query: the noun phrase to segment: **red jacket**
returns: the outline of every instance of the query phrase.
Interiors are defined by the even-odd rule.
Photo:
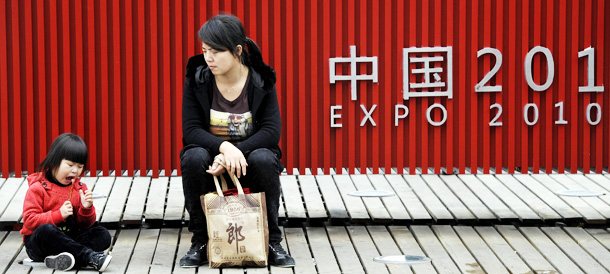
[[[29,188],[26,194],[23,207],[23,219],[24,225],[20,232],[23,236],[30,235],[41,225],[49,223],[57,226],[64,222],[60,209],[69,196],[72,190],[71,201],[73,208],[73,213],[77,227],[82,229],[91,227],[96,220],[96,216],[95,209],[93,205],[89,208],[82,207],[79,190],[83,189],[83,192],[87,190],[87,186],[78,179],[73,183],[74,187],[62,187],[48,181],[42,173],[34,173],[27,177]]]

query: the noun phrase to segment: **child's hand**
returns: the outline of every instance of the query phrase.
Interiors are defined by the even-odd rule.
[[[89,190],[87,190],[83,193],[82,189],[78,191],[80,192],[81,203],[84,208],[89,208],[93,205],[93,201],[92,192]]]
[[[68,217],[68,216],[73,215],[73,209],[72,205],[70,201],[65,201],[61,208],[60,209],[61,214],[64,220]]]

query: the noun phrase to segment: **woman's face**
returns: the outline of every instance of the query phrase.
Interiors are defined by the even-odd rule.
[[[60,183],[64,185],[69,185],[73,179],[75,179],[80,176],[83,171],[84,164],[77,163],[64,159],[63,159],[58,168],[55,170],[54,175],[55,179]]]
[[[239,56],[235,56],[228,50],[224,51],[220,51],[213,49],[208,45],[202,42],[202,48],[205,60],[212,73],[216,76],[222,75],[226,73],[232,69],[239,66],[240,64]],[[241,46],[237,46],[241,48]]]

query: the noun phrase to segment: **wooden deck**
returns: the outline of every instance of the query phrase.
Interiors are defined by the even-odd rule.
[[[606,225],[610,215],[610,195],[595,197],[568,197],[555,195],[556,191],[585,189],[610,193],[610,176],[606,174],[579,175],[544,174],[540,175],[303,175],[281,175],[283,196],[280,211],[285,237],[285,245],[298,262],[296,268],[240,269],[210,270],[207,266],[196,269],[182,269],[175,264],[190,246],[190,234],[184,227],[189,218],[184,209],[181,177],[88,177],[82,180],[96,193],[107,197],[94,200],[100,224],[112,229],[115,241],[110,249],[114,259],[107,272],[114,273],[371,273],[608,273],[610,269],[610,234]],[[19,232],[22,206],[27,184],[23,178],[0,179],[0,269],[1,273],[53,273],[47,269],[26,267],[17,263],[26,258]],[[433,262],[409,267],[403,265],[383,265],[372,260],[375,256],[400,254],[423,255],[431,258]],[[383,198],[359,198],[348,195],[351,191],[368,189],[389,190],[397,195]]]

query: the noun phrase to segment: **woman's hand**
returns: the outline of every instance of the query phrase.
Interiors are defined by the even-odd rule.
[[[225,141],[220,145],[219,151],[224,155],[227,169],[231,174],[236,174],[239,179],[241,174],[246,175],[246,171],[247,163],[245,158],[243,154],[239,149],[229,142]]]
[[[60,211],[62,216],[64,220],[70,216],[71,215],[73,215],[73,209],[72,205],[70,201],[65,201],[63,205],[61,206]]]
[[[214,158],[214,161],[212,166],[209,166],[208,170],[206,172],[213,175],[213,176],[217,176],[220,175],[226,171],[226,169],[216,161],[220,158],[221,158],[223,162],[224,160],[224,155],[221,153]]]
[[[81,203],[84,208],[90,208],[93,204],[93,199],[91,190],[89,190],[89,189],[84,192],[83,193],[82,189],[78,191],[80,192]]]

